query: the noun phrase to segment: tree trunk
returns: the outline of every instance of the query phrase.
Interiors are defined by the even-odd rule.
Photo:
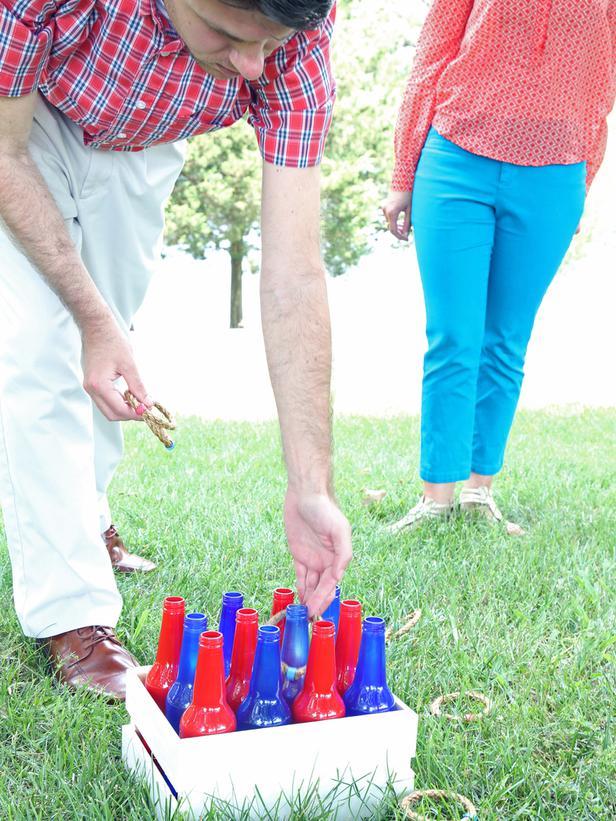
[[[231,281],[230,304],[230,328],[236,328],[241,327],[242,317],[242,273],[243,251],[243,243],[240,241],[233,241],[229,251],[231,258]]]

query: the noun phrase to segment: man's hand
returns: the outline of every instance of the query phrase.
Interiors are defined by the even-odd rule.
[[[289,488],[286,496],[284,513],[286,534],[294,561],[300,601],[308,606],[309,616],[320,615],[333,599],[335,591],[352,556],[350,525],[333,500],[326,494],[299,494]]]
[[[407,241],[409,237],[411,218],[411,202],[412,196],[411,192],[406,192],[390,191],[387,198],[383,204],[382,210],[386,220],[389,231],[399,240]]]
[[[127,420],[139,420],[140,416],[125,402],[119,390],[113,384],[116,379],[123,377],[129,389],[136,399],[148,408],[152,408],[152,402],[141,380],[135,364],[130,346],[114,319],[110,319],[82,331],[84,362],[84,388],[106,418],[112,421]]]

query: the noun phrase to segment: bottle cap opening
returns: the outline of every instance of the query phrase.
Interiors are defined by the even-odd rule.
[[[237,611],[236,618],[236,622],[257,623],[258,621],[258,613],[256,609],[252,608],[241,608]]]
[[[177,613],[184,612],[185,608],[185,601],[183,597],[177,596],[169,596],[164,599],[163,608],[166,612],[171,613]]]
[[[307,619],[308,615],[308,609],[306,605],[300,604],[289,604],[286,609],[286,617],[287,621]]]
[[[280,634],[280,630],[277,626],[271,625],[264,625],[259,628],[258,636],[260,640],[268,642],[274,642],[279,641]]]
[[[325,620],[321,620],[313,624],[313,636],[332,637],[335,635],[335,627],[333,622]]]
[[[201,634],[199,642],[200,647],[215,648],[223,646],[223,635],[218,631],[206,631]]]
[[[363,623],[363,627],[365,631],[373,633],[385,632],[385,622],[383,618],[377,617],[367,617]]]

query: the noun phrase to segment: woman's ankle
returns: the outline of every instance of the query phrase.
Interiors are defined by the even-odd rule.
[[[430,499],[439,504],[453,504],[455,492],[456,483],[434,483],[424,482],[424,497]]]
[[[471,473],[469,477],[464,484],[464,488],[473,489],[483,487],[491,488],[495,477],[491,475],[484,475],[475,473]]]

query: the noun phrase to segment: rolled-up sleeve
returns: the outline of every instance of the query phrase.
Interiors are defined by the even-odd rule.
[[[0,96],[18,97],[29,94],[38,87],[41,75],[48,61],[53,41],[54,19],[58,3],[51,0],[38,0],[15,2],[8,0],[0,0]]]
[[[335,85],[330,64],[330,50],[335,14],[335,5],[319,30],[298,33],[266,61],[264,72],[260,80],[250,84],[251,100],[248,119],[255,131],[261,155],[266,162],[277,165],[293,167],[308,167],[318,165],[322,158],[325,142],[331,123],[335,94]]]

